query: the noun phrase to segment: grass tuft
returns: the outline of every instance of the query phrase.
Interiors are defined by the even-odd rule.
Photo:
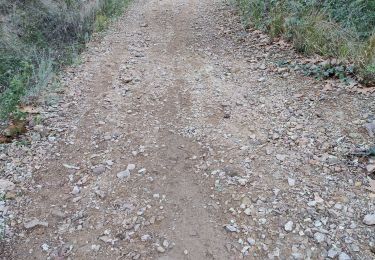
[[[47,87],[53,76],[61,67],[74,63],[77,59],[77,55],[82,51],[93,32],[106,29],[112,18],[121,14],[124,8],[130,0],[98,0],[89,2],[82,0],[36,0],[30,1],[18,0],[12,1],[0,0],[0,118],[5,120],[17,112],[17,108],[20,103],[28,103],[36,101],[41,90]]]
[[[273,37],[277,37],[282,36],[290,40],[298,51],[308,54],[318,54],[327,57],[333,57],[354,64],[356,73],[359,79],[364,83],[371,86],[375,86],[375,1],[333,0],[324,1],[316,0],[283,0],[279,1],[269,0],[236,0],[243,17],[244,24],[247,26],[253,26],[259,29],[266,31]]]

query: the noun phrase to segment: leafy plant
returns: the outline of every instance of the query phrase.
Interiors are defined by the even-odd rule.
[[[0,95],[0,107],[2,108],[0,112],[0,117],[4,119],[12,112],[16,109],[20,101],[22,96],[25,95],[27,85],[29,80],[32,73],[33,67],[32,65],[26,62],[21,62],[22,68],[18,74],[17,74],[11,79],[9,87]]]

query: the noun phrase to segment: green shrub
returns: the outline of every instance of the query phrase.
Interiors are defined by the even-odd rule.
[[[25,95],[28,82],[32,74],[33,69],[32,65],[25,62],[22,62],[20,70],[17,74],[14,75],[10,82],[9,87],[5,91],[1,93],[0,98],[0,107],[2,108],[0,112],[0,118],[4,119],[12,112],[16,110],[17,106],[21,100],[24,94]]]
[[[0,23],[0,117],[5,118],[16,109],[20,102],[26,103],[37,99],[38,93],[47,86],[53,75],[57,71],[63,66],[71,64],[75,61],[78,54],[82,51],[93,32],[106,29],[112,16],[120,15],[129,0],[99,0],[97,6],[95,1],[91,4],[83,0],[59,0],[55,1],[35,0],[31,1],[19,0],[10,1],[6,0],[0,0],[0,15],[4,16],[6,22]]]
[[[368,84],[375,81],[375,76],[373,70],[375,66],[375,21],[375,1],[355,0],[331,0],[325,1],[313,0],[236,0],[243,16],[244,23],[266,31],[273,37],[283,36],[290,40],[299,51],[309,54],[318,54],[328,57],[334,57],[355,64],[357,74],[364,83]]]

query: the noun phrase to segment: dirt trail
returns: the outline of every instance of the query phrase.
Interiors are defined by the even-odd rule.
[[[347,152],[357,144],[371,144],[371,139],[361,126],[372,118],[374,103],[372,98],[351,94],[342,87],[328,93],[322,90],[324,83],[303,76],[291,70],[277,69],[276,62],[301,58],[282,42],[272,44],[268,37],[258,32],[244,33],[231,6],[219,1],[197,0],[136,0],[100,41],[92,42],[83,56],[83,63],[68,70],[63,80],[65,91],[56,105],[44,106],[43,125],[36,128],[31,149],[20,151],[14,145],[6,150],[9,158],[19,156],[22,160],[8,163],[9,175],[14,164],[27,164],[28,176],[14,177],[20,196],[9,205],[14,216],[9,219],[14,232],[9,251],[3,252],[6,259],[264,259],[323,259],[327,257],[346,259],[374,259],[374,226],[363,222],[364,215],[374,213],[374,197],[366,191],[366,174],[362,167],[365,162],[346,157]],[[33,219],[41,222],[31,225]]]

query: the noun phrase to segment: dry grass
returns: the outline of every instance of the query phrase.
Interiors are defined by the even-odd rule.
[[[41,90],[46,87],[53,76],[61,67],[74,62],[77,56],[83,49],[93,32],[104,30],[108,25],[111,18],[119,15],[127,4],[129,0],[94,0],[90,1],[82,0],[36,0],[30,1],[18,0],[12,1],[0,0],[0,14],[1,18],[0,29],[0,117],[6,118],[15,111],[20,102],[26,103],[36,100]]]
[[[245,24],[267,31],[273,37],[283,36],[292,42],[298,51],[308,54],[319,54],[326,57],[334,57],[350,64],[354,64],[356,73],[359,79],[364,83],[371,86],[375,83],[375,3],[368,2],[366,7],[365,2],[345,1],[339,3],[339,1],[328,1],[322,2],[313,0],[308,2],[300,0],[280,1],[258,0],[237,0],[238,5],[242,13]],[[350,6],[350,14],[348,10],[349,5]]]

